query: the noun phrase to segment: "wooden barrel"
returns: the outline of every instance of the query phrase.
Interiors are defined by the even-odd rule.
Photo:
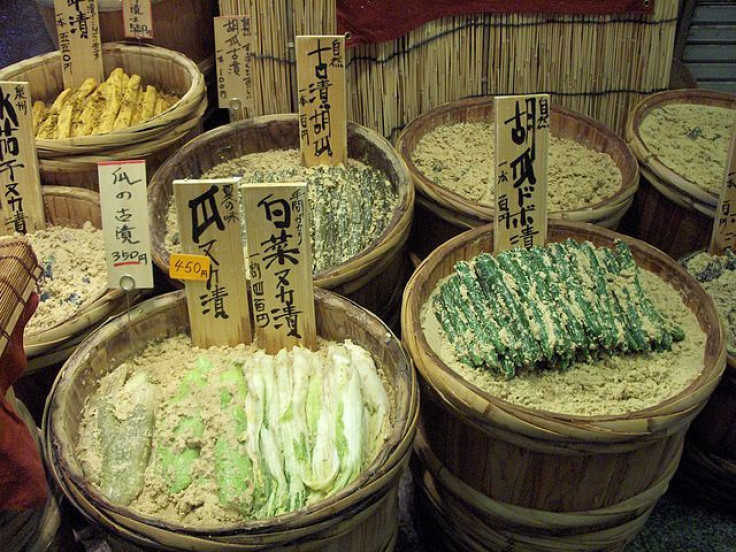
[[[413,154],[420,140],[437,127],[465,122],[481,122],[494,123],[493,97],[483,97],[452,102],[431,110],[416,118],[401,132],[396,145],[397,151],[408,167],[417,190],[417,211],[410,244],[411,250],[424,257],[446,240],[468,229],[478,227],[494,220],[494,207],[470,200],[435,183],[422,172],[413,161]],[[550,217],[563,220],[594,223],[607,228],[615,229],[631,204],[638,185],[638,172],[636,160],[624,141],[612,131],[593,119],[561,107],[553,106],[550,122],[550,129],[553,136],[572,140],[592,150],[609,154],[621,172],[622,180],[621,188],[609,198],[588,207],[549,213]]]
[[[51,327],[24,334],[24,347],[28,360],[28,366],[21,379],[17,381],[15,386],[17,395],[26,404],[39,424],[47,395],[60,366],[71,354],[79,343],[97,327],[111,316],[120,312],[126,307],[126,298],[123,290],[114,290],[105,288],[99,289],[99,294],[90,302],[66,319]],[[101,229],[101,219],[99,194],[90,190],[58,186],[43,186],[42,191],[47,225],[80,228],[87,222]],[[131,303],[139,301],[142,295],[135,291],[130,297]]]
[[[428,472],[436,483],[434,495],[452,491],[453,505],[439,504],[434,516],[443,518],[448,540],[460,540],[474,550],[510,550],[519,550],[568,551],[619,550],[633,538],[659,495],[663,493],[679,461],[686,429],[717,385],[725,367],[725,337],[712,300],[690,276],[670,258],[644,243],[590,224],[550,221],[548,240],[554,242],[572,238],[610,247],[620,238],[628,243],[639,267],[652,271],[677,289],[707,335],[701,374],[682,392],[656,406],[623,415],[599,416],[564,415],[510,404],[466,382],[434,354],[421,327],[420,311],[440,279],[451,273],[456,262],[490,250],[493,242],[492,225],[476,228],[454,238],[439,247],[416,270],[405,291],[402,313],[402,337],[420,374],[421,403],[420,430],[432,455],[419,443],[420,473]],[[504,535],[507,546],[483,545],[469,546],[477,534]],[[475,491],[472,497],[463,491],[467,487]],[[605,529],[606,540],[597,539]],[[440,478],[447,472],[454,478]],[[592,522],[599,515],[600,525]],[[436,500],[431,494],[425,500]]]
[[[348,123],[348,156],[383,172],[398,194],[398,204],[387,227],[371,246],[355,256],[314,276],[315,285],[344,295],[387,320],[394,311],[395,298],[399,297],[408,278],[407,259],[404,250],[412,222],[414,199],[414,188],[405,165],[385,139],[374,132],[354,123]],[[194,139],[162,165],[150,181],[149,202],[153,255],[156,266],[168,276],[169,254],[165,243],[166,229],[166,216],[173,193],[172,180],[184,178],[196,178],[220,163],[246,154],[299,147],[299,132],[295,113],[260,117],[223,126],[210,131]]]
[[[391,434],[375,461],[345,489],[302,510],[266,520],[243,523],[219,529],[191,527],[150,518],[111,503],[86,481],[75,451],[81,414],[86,398],[96,390],[100,378],[118,364],[140,352],[151,341],[189,331],[189,323],[184,291],[162,295],[138,305],[130,317],[120,318],[105,325],[82,344],[65,365],[56,382],[45,413],[44,426],[46,449],[54,477],[71,503],[110,534],[114,550],[222,551],[273,550],[328,551],[359,550],[380,552],[393,549],[398,529],[397,490],[401,473],[407,464],[418,413],[418,392],[412,368],[399,342],[374,315],[333,293],[315,288],[315,300],[318,336],[340,341],[348,338],[367,349],[384,372],[391,395]]]
[[[695,89],[683,89],[657,93],[647,97],[632,110],[626,124],[626,140],[638,161],[641,174],[641,184],[633,205],[622,225],[622,231],[653,245],[676,259],[707,246],[711,235],[714,214],[718,199],[717,195],[680,175],[664,164],[659,158],[644,142],[640,134],[641,123],[654,109],[673,104],[695,104],[736,109],[736,95],[727,93]]]
[[[154,34],[153,39],[143,41],[179,52],[198,63],[214,56],[214,35],[213,18],[216,14],[216,4],[208,0],[151,0]],[[122,0],[98,0],[98,11],[101,42],[126,41],[123,23]],[[34,0],[54,45],[59,48],[53,0]],[[132,42],[136,39],[128,39]]]
[[[731,512],[736,506],[736,356],[733,351],[727,351],[727,365],[723,377],[704,408],[693,421],[686,437],[682,463],[676,475],[676,483],[693,497],[712,508]],[[682,259],[681,263],[685,263],[687,259]]]
[[[201,131],[201,120],[207,105],[204,77],[196,65],[182,54],[158,47],[131,45],[119,43],[107,43],[102,46],[105,77],[119,66],[127,73],[140,75],[143,82],[175,93],[182,98],[168,110],[150,120],[122,129],[98,135],[61,139],[36,139],[42,184],[71,186],[98,190],[97,162],[101,161],[145,159],[148,175],[153,174],[160,164],[187,141]],[[32,100],[52,102],[63,89],[60,53],[56,51],[19,62],[0,70],[0,81],[29,81]]]

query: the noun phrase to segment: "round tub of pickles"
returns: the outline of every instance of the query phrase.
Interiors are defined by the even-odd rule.
[[[494,233],[490,225],[468,231],[443,244],[420,265],[407,286],[402,309],[402,336],[419,373],[422,402],[413,469],[425,518],[430,519],[429,530],[450,550],[619,551],[638,533],[678,466],[686,430],[718,384],[725,367],[725,336],[712,300],[682,268],[665,255],[647,244],[590,224],[550,221],[547,247],[491,254]]]
[[[401,294],[411,268],[405,250],[413,215],[414,189],[407,168],[386,140],[372,131],[354,123],[348,123],[348,166],[302,168],[299,159],[299,132],[295,113],[260,117],[227,125],[210,131],[191,141],[164,164],[153,177],[149,189],[149,204],[154,261],[163,274],[168,274],[170,252],[178,251],[179,243],[172,184],[175,179],[242,176],[244,182],[283,182],[306,181],[309,185],[311,237],[315,285],[348,297],[388,321],[400,308]]]
[[[716,206],[725,175],[726,160],[730,137],[736,122],[736,94],[695,89],[685,89],[657,93],[647,97],[632,110],[626,123],[626,139],[638,161],[641,174],[641,184],[633,206],[625,221],[626,233],[650,243],[676,259],[705,248],[710,238]]]
[[[423,258],[444,241],[468,229],[483,225],[493,220],[493,189],[494,117],[492,96],[452,102],[428,111],[411,122],[399,136],[396,149],[409,168],[418,193],[416,219],[411,239],[411,250]],[[590,118],[561,107],[552,106],[550,121],[548,205],[551,218],[596,224],[614,230],[631,204],[638,185],[638,174],[636,160],[624,141],[609,129]]]
[[[59,368],[83,339],[110,316],[125,308],[126,298],[122,290],[108,289],[102,232],[99,194],[90,190],[57,186],[42,186],[42,192],[47,228],[27,235],[43,269],[39,287],[40,302],[37,310],[25,329],[24,346],[28,361],[28,367],[16,385],[17,394],[28,407],[36,419],[40,421],[46,397]],[[140,294],[134,292],[129,299],[133,304],[140,299]]]
[[[200,350],[192,347],[184,291],[166,294],[140,304],[127,316],[112,321],[86,340],[65,365],[53,389],[45,415],[44,432],[53,474],[70,501],[88,518],[107,530],[114,550],[352,550],[381,551],[393,549],[398,529],[397,494],[400,474],[407,463],[418,411],[416,379],[399,342],[375,316],[333,293],[315,289],[317,329],[320,340],[317,352],[298,347],[269,356],[254,345]]]
[[[703,410],[693,422],[686,440],[682,464],[678,474],[678,480],[687,485],[696,496],[711,507],[731,511],[736,505],[736,296],[736,255],[728,249],[723,255],[711,255],[706,252],[699,252],[682,260],[682,264],[701,284],[707,293],[712,296],[726,328],[728,344],[727,367],[721,382]]]
[[[101,161],[144,159],[149,176],[170,155],[201,130],[201,119],[207,105],[204,77],[195,64],[183,55],[163,48],[119,43],[102,44],[105,81],[100,83],[88,78],[79,88],[63,89],[60,53],[56,51],[25,60],[0,70],[0,81],[29,81],[34,108],[34,127],[42,184],[72,186],[98,190],[97,162]]]

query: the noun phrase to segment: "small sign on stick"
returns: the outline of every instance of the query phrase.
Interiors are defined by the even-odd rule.
[[[335,165],[347,162],[346,84],[345,71],[345,35],[308,35],[296,37],[296,48],[300,145],[302,164],[307,167],[318,165]]]
[[[271,354],[296,345],[302,345],[314,350],[316,346],[316,324],[315,319],[311,248],[309,238],[309,218],[306,183],[291,184],[246,184],[240,188],[244,196],[246,231],[248,239],[249,263],[256,337],[258,344]]]
[[[146,167],[144,160],[98,162],[98,170],[103,231],[106,253],[108,287],[113,289],[154,288],[153,279],[151,245],[148,217]]]
[[[173,184],[177,211],[179,232],[183,253],[208,256],[211,266],[205,281],[190,280],[185,282],[192,336],[195,345],[204,348],[212,346],[231,346],[252,341],[249,305],[247,300],[245,267],[238,198],[238,178],[225,179],[195,180],[174,180]]]
[[[547,178],[550,113],[549,96],[545,94],[520,96],[502,96],[494,98],[495,130],[495,200],[494,253],[517,247],[529,248],[535,245],[545,245],[547,232]]]
[[[0,195],[0,212],[2,219],[1,235],[32,232],[46,227],[32,119],[32,103],[29,84],[25,82],[0,82],[0,187],[2,191]]]
[[[151,0],[122,0],[122,7],[124,35],[126,38],[149,39],[154,39],[152,9]]]
[[[223,16],[214,18],[218,99],[218,107],[230,110],[231,120],[241,120],[253,114],[255,102],[253,76],[253,61],[254,41],[251,25],[250,16],[245,14],[237,16]]]
[[[97,2],[96,0],[54,0],[56,24],[62,63],[62,75],[64,88],[77,88],[88,78],[94,78],[97,83],[104,81],[104,75]]]
[[[709,251],[712,255],[721,255],[728,248],[736,251],[736,129],[734,129],[728,151],[724,181],[717,206]]]

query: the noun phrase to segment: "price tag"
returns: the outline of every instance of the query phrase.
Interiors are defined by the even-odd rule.
[[[734,129],[728,153],[724,181],[715,215],[714,225],[709,252],[714,255],[721,255],[727,249],[736,250],[736,129]]]
[[[154,38],[151,0],[122,0],[122,9],[124,36],[127,38],[152,39]]]
[[[246,230],[248,240],[249,262],[255,330],[258,344],[271,354],[277,353],[280,349],[300,344],[312,349],[316,348],[316,323],[315,318],[311,250],[309,238],[309,218],[306,183],[292,184],[246,184],[240,188],[244,197]]]
[[[347,160],[346,84],[345,70],[345,35],[310,35],[296,37],[296,52],[298,92],[300,147],[303,166],[346,164]]]
[[[253,79],[253,62],[254,40],[252,33],[250,16],[245,14],[237,16],[223,16],[214,18],[215,43],[218,96],[218,107],[230,110],[232,120],[240,120],[253,113],[255,103]]]
[[[108,283],[108,287],[113,289],[154,288],[146,186],[146,168],[144,160],[104,162],[98,163],[98,169],[102,222],[106,253]]]
[[[175,279],[184,280],[207,281],[210,270],[210,258],[204,255],[171,254],[170,258],[169,271],[169,276]]]
[[[545,245],[547,233],[547,194],[549,131],[551,113],[548,94],[494,97],[495,129],[495,198],[494,253],[516,247],[530,248],[534,245]]]
[[[32,100],[30,94],[30,85],[26,82],[0,82],[0,190],[0,213],[2,220],[1,235],[32,232],[46,227],[32,119]]]
[[[203,255],[209,258],[211,264],[206,280],[200,281],[193,280],[185,281],[187,301],[193,342],[199,347],[205,348],[216,345],[225,346],[234,346],[241,343],[250,343],[252,339],[249,304],[247,299],[245,266],[237,186],[239,178],[205,180],[177,180],[173,182],[182,252],[188,255]]]
[[[62,75],[64,88],[77,88],[88,78],[94,78],[98,84],[104,80],[104,75],[97,4],[97,0],[54,0],[56,24],[62,63]]]

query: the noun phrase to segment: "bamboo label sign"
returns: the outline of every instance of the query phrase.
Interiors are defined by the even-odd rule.
[[[302,164],[307,167],[318,165],[335,165],[347,162],[347,139],[345,65],[345,35],[329,35],[313,36],[296,36],[296,48],[300,145]]]
[[[230,16],[215,17],[214,22],[218,94],[218,107],[231,109],[231,120],[239,120],[252,115],[255,103],[253,80],[253,62],[254,40],[252,32],[250,16],[246,15]]]
[[[127,38],[150,39],[154,38],[153,22],[151,0],[122,0],[122,8],[124,36]]]
[[[62,75],[64,88],[77,88],[88,78],[93,78],[98,82],[102,82],[104,78],[97,4],[97,0],[54,0],[56,24],[62,63]]]
[[[115,289],[154,288],[146,186],[146,168],[144,160],[104,162],[98,163],[101,214],[106,255],[108,287]]]
[[[494,253],[520,246],[526,248],[545,244],[547,231],[547,184],[550,111],[549,96],[545,94],[538,95],[494,97],[495,131],[495,163],[496,171],[495,196]]]
[[[715,214],[715,219],[709,252],[714,255],[722,255],[724,250],[730,248],[736,251],[736,129],[734,129],[727,158],[724,184],[721,191],[717,208]]]
[[[46,227],[32,119],[32,103],[29,84],[25,82],[0,82],[0,188],[2,192],[0,199],[0,213],[2,217],[1,235],[32,232]]]
[[[301,344],[313,350],[316,346],[316,324],[315,320],[311,248],[309,238],[309,219],[306,183],[293,184],[248,184],[240,187],[244,196],[246,231],[248,243],[253,309],[257,342],[270,354],[275,354],[281,349]]]
[[[238,178],[224,179],[192,180],[174,180],[173,184],[178,216],[178,225],[183,253],[203,255],[209,258],[211,264],[207,279],[203,281],[185,281],[186,293],[193,342],[197,347],[207,348],[211,346],[234,346],[241,343],[250,343],[252,339],[250,313],[246,290],[246,278],[238,195]]]

